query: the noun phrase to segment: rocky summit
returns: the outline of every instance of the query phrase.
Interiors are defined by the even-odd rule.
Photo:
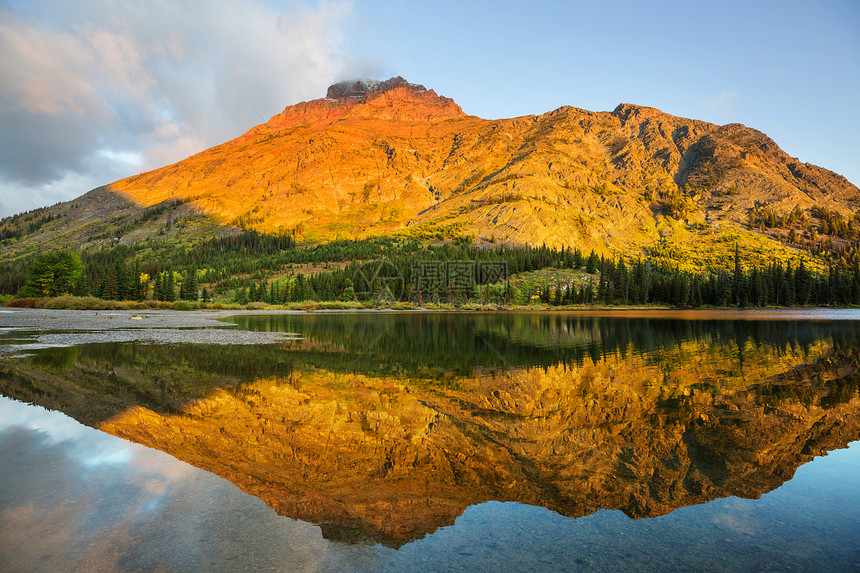
[[[16,249],[44,247],[46,240],[98,247],[105,221],[97,216],[108,203],[118,229],[108,240],[128,244],[165,229],[165,221],[152,217],[150,227],[122,224],[138,220],[144,211],[172,201],[182,205],[184,215],[169,222],[168,235],[230,232],[240,228],[295,236],[300,243],[388,235],[435,241],[466,237],[480,244],[520,244],[575,247],[600,253],[681,262],[700,268],[724,265],[734,245],[763,260],[807,258],[826,239],[837,245],[853,237],[816,226],[822,216],[860,224],[860,190],[840,175],[791,157],[765,134],[739,124],[720,125],[673,116],[650,107],[622,103],[610,112],[594,112],[566,106],[541,115],[492,120],[467,115],[453,100],[399,77],[383,81],[358,79],[331,85],[324,98],[296,104],[237,138],[160,169],[125,179],[51,210],[54,218],[41,235],[29,235],[14,245]],[[786,226],[772,225],[794,211],[810,222],[792,237]]]
[[[402,87],[421,92],[427,91],[425,87],[419,84],[414,84],[407,82],[404,78],[397,76],[385,81],[381,81],[370,79],[362,79],[345,81],[334,84],[328,88],[327,92],[326,99],[340,99],[353,97],[360,98],[365,98],[368,93],[377,92],[383,92]]]

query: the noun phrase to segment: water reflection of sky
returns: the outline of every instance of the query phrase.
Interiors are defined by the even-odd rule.
[[[279,569],[278,560],[289,557],[291,570],[317,571],[325,543],[317,527],[279,517],[257,499],[243,493],[227,481],[197,469],[160,452],[115,438],[81,425],[62,414],[0,398],[0,571],[152,570],[164,565],[168,570],[224,570],[270,568]]]
[[[128,570],[423,571],[433,570],[516,571],[617,570],[778,570],[799,569],[845,571],[860,568],[860,513],[855,510],[860,494],[860,442],[800,467],[792,480],[758,500],[725,498],[700,506],[682,508],[662,517],[632,521],[620,512],[602,510],[581,519],[567,519],[545,509],[518,504],[490,502],[469,508],[453,525],[396,550],[383,547],[354,546],[326,541],[316,526],[284,518],[221,478],[194,468],[163,453],[120,440],[81,425],[62,414],[0,398],[0,571]]]
[[[44,408],[25,404],[0,396],[0,433],[14,427],[20,427],[41,435],[46,443],[53,444],[65,442],[65,456],[85,466],[128,464],[132,458],[133,451],[142,449],[138,446],[118,439],[83,425],[62,413],[50,411]]]

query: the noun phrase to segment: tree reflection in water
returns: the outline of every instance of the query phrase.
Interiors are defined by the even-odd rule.
[[[38,351],[34,356],[3,361],[0,391],[12,397],[62,411],[93,427],[158,449],[229,479],[283,514],[320,524],[326,537],[353,542],[379,542],[395,547],[453,522],[469,506],[490,500],[523,502],[576,518],[603,508],[621,509],[630,517],[649,517],[728,495],[756,498],[785,482],[807,460],[860,438],[859,333],[852,322],[643,319],[544,314],[322,314],[238,317],[242,328],[298,332],[304,340],[257,346],[100,344]]]

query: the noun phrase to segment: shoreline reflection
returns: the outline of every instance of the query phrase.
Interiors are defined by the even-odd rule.
[[[97,344],[35,351],[32,357],[0,360],[0,392],[59,411],[103,431],[160,450],[227,479],[285,515],[320,525],[326,539],[398,547],[454,523],[466,508],[489,501],[514,502],[543,507],[566,517],[583,517],[602,509],[617,509],[634,518],[658,516],[723,497],[757,498],[792,478],[799,465],[860,438],[860,335],[853,323],[713,321],[512,315],[284,315],[276,317],[240,317],[242,327],[300,332],[304,340],[257,346]]]

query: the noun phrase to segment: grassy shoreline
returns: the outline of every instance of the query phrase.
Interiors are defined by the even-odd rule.
[[[399,302],[391,304],[378,304],[371,302],[349,301],[311,301],[295,302],[284,305],[275,305],[259,302],[244,304],[232,303],[180,301],[171,302],[151,300],[141,301],[127,301],[105,300],[92,297],[62,296],[52,298],[22,299],[4,301],[7,308],[28,308],[70,310],[165,310],[188,311],[201,310],[224,311],[324,311],[341,310],[345,311],[368,310],[422,311],[450,311],[469,312],[492,311],[520,312],[587,311],[612,311],[685,310],[689,311],[738,310],[743,311],[805,309],[817,308],[840,309],[860,308],[856,306],[815,307],[811,306],[723,307],[712,306],[692,307],[678,307],[662,304],[640,305],[610,305],[600,304],[554,305],[543,303],[534,303],[526,305],[503,305],[474,302],[467,302],[462,304],[436,303],[417,305],[410,302]]]

